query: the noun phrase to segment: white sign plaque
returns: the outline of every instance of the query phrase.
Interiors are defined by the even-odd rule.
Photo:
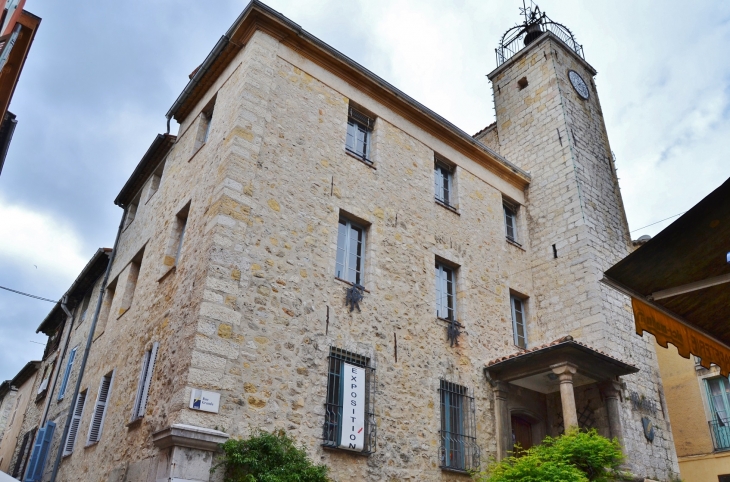
[[[191,394],[190,407],[192,409],[215,413],[219,413],[220,399],[220,394],[216,392],[205,391],[198,389],[193,389]]]
[[[345,363],[343,365],[342,397],[343,401],[341,428],[340,448],[356,451],[362,451],[364,446],[365,414],[365,369]]]

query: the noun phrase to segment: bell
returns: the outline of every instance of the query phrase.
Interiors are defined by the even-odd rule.
[[[536,21],[527,26],[526,31],[526,35],[524,41],[524,45],[526,46],[533,42],[536,39],[541,36],[543,32],[540,25],[540,21]]]

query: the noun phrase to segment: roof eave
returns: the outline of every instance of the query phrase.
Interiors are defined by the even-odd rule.
[[[166,115],[181,123],[201,99],[207,89],[199,85],[205,80],[209,87],[225,66],[215,64],[222,62],[229,63],[237,51],[241,50],[256,30],[263,30],[285,43],[311,47],[309,52],[298,49],[300,54],[322,61],[322,52],[327,58],[326,66],[344,68],[360,80],[370,84],[367,88],[380,91],[388,95],[391,104],[402,111],[406,110],[412,112],[411,121],[415,117],[421,117],[421,125],[431,124],[443,130],[444,134],[450,134],[451,140],[461,144],[461,149],[489,159],[490,168],[524,190],[532,180],[530,174],[512,163],[450,122],[353,60],[304,30],[300,26],[283,15],[257,0],[252,0],[227,32],[219,41],[177,99]],[[365,89],[365,85],[359,82],[358,87]],[[210,79],[205,78],[210,75],[215,75]]]
[[[155,138],[152,143],[115,199],[114,204],[123,208],[133,200],[139,190],[147,179],[155,170],[164,159],[174,144],[177,136],[169,134],[158,134]]]

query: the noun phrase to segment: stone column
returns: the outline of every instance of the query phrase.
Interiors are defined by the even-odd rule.
[[[620,390],[620,382],[612,380],[608,380],[601,383],[599,387],[606,405],[609,428],[611,437],[617,438],[622,447],[624,446],[623,433],[620,412],[619,396]]]
[[[559,376],[560,384],[560,389],[563,417],[564,425],[566,432],[571,427],[578,427],[578,422],[577,413],[574,393],[573,376],[577,371],[577,367],[570,363],[565,362],[551,366],[552,371]]]
[[[229,438],[228,434],[220,431],[188,425],[175,424],[152,434],[153,442],[160,450],[157,460],[156,482],[208,482],[214,453],[218,446]]]
[[[495,416],[497,436],[497,460],[501,460],[509,455],[513,448],[511,428],[511,420],[507,400],[509,390],[507,382],[496,381],[492,384],[495,397]]]

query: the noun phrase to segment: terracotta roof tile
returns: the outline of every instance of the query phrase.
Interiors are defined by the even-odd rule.
[[[569,335],[568,335],[547,343],[528,349],[524,349],[519,352],[497,358],[487,362],[486,366],[488,367],[507,360],[519,357],[526,354],[534,352],[566,342],[571,342],[580,345],[605,356],[622,363],[626,363],[600,350],[598,350],[588,345],[575,340]]]

